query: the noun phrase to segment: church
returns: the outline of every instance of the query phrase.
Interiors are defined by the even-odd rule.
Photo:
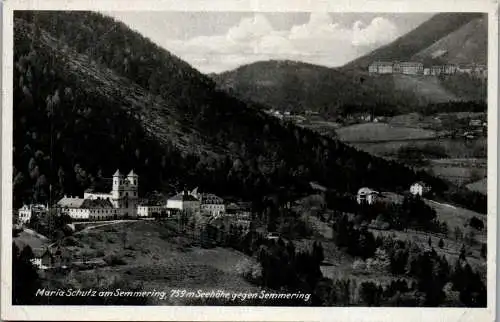
[[[132,170],[125,176],[118,170],[113,174],[111,190],[104,185],[99,185],[86,190],[83,198],[73,198],[65,196],[56,204],[61,208],[61,212],[67,214],[74,219],[85,220],[101,220],[121,218],[130,218],[137,217],[138,198],[138,175]],[[106,208],[101,204],[106,202]]]

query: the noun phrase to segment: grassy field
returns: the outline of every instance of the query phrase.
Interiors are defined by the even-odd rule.
[[[229,291],[254,291],[260,288],[248,283],[241,275],[257,263],[254,259],[234,250],[224,248],[204,249],[199,247],[196,239],[188,234],[177,234],[174,224],[152,221],[138,221],[100,227],[75,235],[76,245],[64,247],[71,253],[72,260],[76,262],[103,260],[112,257],[118,258],[117,263],[85,270],[73,269],[69,274],[61,275],[54,275],[46,279],[47,284],[60,283],[77,287],[97,287],[105,281],[119,279],[136,284],[140,284],[143,290],[161,290],[177,288],[195,290],[200,289],[204,290],[223,289]],[[166,299],[162,300],[151,298],[152,304],[165,305],[188,303],[189,299]]]
[[[417,141],[395,141],[367,143],[353,143],[352,145],[359,149],[375,155],[385,157],[396,156],[398,151],[400,148],[410,146],[418,148],[428,145],[440,147],[445,154],[450,158],[482,158],[486,157],[487,147],[487,141],[485,137],[472,140],[454,139],[433,139]]]
[[[433,77],[432,78],[423,76],[411,76],[400,74],[402,75],[395,74],[394,77],[395,90],[407,92],[412,92],[416,94],[422,104],[433,102],[445,102],[457,100],[456,95],[449,91],[441,85],[438,79]]]
[[[477,181],[477,178],[485,177],[487,173],[486,168],[472,167],[462,167],[432,164],[431,166],[432,172],[434,175],[460,185],[465,185]]]
[[[15,236],[13,240],[16,245],[20,250],[28,245],[33,249],[41,249],[46,247],[51,243],[46,237],[35,232],[29,229],[25,229]]]
[[[395,126],[385,123],[365,123],[361,124],[357,124],[341,128],[336,131],[340,139],[347,142],[356,141],[384,141],[399,140],[422,139],[428,139],[433,138],[437,135],[434,131],[410,127],[405,127]]]
[[[397,115],[388,119],[387,122],[388,123],[395,126],[404,126],[421,128],[425,128],[437,130],[443,130],[450,129],[450,125],[454,120],[471,119],[486,119],[486,113],[478,112],[467,112],[445,113],[441,113],[430,115],[423,115],[419,113],[415,112],[412,113]]]
[[[467,185],[467,188],[473,191],[476,191],[482,193],[486,195],[487,193],[487,178],[484,178],[480,180]]]

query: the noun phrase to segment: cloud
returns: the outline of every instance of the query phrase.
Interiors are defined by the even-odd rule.
[[[375,17],[368,26],[364,27],[362,22],[358,21],[354,24],[353,29],[353,37],[352,44],[356,46],[364,46],[378,44],[384,44],[389,42],[395,39],[399,35],[397,27],[393,23],[387,19],[380,17]]]
[[[237,26],[230,28],[227,34],[227,38],[234,41],[251,41],[259,38],[268,35],[274,31],[272,26],[265,16],[261,14],[256,14],[255,16],[248,18],[243,18]]]
[[[261,60],[280,59],[300,60],[306,62],[334,67],[341,65],[379,46],[386,44],[399,36],[398,27],[388,19],[381,17],[376,17],[367,24],[357,20],[351,27],[335,24],[328,13],[311,13],[307,23],[293,26],[290,30],[275,30],[264,14],[257,14],[252,17],[242,18],[239,23],[230,28],[224,35],[200,36],[184,40],[170,39],[165,42],[165,47],[184,59],[203,72],[219,72],[235,68],[241,65]]]

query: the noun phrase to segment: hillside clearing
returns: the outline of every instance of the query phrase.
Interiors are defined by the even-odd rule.
[[[437,135],[434,131],[408,127],[401,127],[383,123],[365,123],[363,124],[358,124],[345,127],[338,129],[337,133],[340,139],[347,142],[356,141],[380,141],[401,140],[424,139],[432,139]]]
[[[436,103],[452,101],[458,100],[457,96],[445,89],[439,82],[438,78],[434,77],[423,77],[403,75],[394,75],[394,82],[396,91],[397,90],[416,93],[422,104],[430,103],[431,102]]]
[[[476,191],[485,194],[487,194],[487,189],[488,191],[487,184],[487,178],[484,178],[480,180],[467,185],[467,188],[473,191]]]
[[[73,285],[77,287],[97,287],[102,280],[122,279],[131,283],[140,284],[144,290],[175,288],[212,290],[217,289],[240,291],[260,289],[246,281],[241,275],[247,271],[256,264],[256,260],[241,253],[233,250],[219,247],[211,249],[203,249],[197,246],[198,242],[188,232],[184,234],[176,232],[175,223],[149,221],[125,222],[120,225],[96,227],[94,230],[84,231],[73,237],[75,246],[66,246],[72,261],[82,261],[87,262],[114,257],[121,262],[103,267],[96,267],[89,269],[80,269],[74,268],[66,277],[48,272],[53,275],[51,279],[45,279],[45,283],[54,284]],[[153,299],[154,304],[182,304],[181,298],[174,301]]]

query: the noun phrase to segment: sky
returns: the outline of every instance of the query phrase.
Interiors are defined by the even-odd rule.
[[[340,13],[278,12],[274,13],[246,12],[198,12],[121,11],[117,12],[104,12],[134,29],[204,73],[218,73],[236,68],[243,65],[258,61],[274,59],[283,59],[294,60],[331,67],[341,66],[348,62],[396,39],[430,18],[432,13]]]

